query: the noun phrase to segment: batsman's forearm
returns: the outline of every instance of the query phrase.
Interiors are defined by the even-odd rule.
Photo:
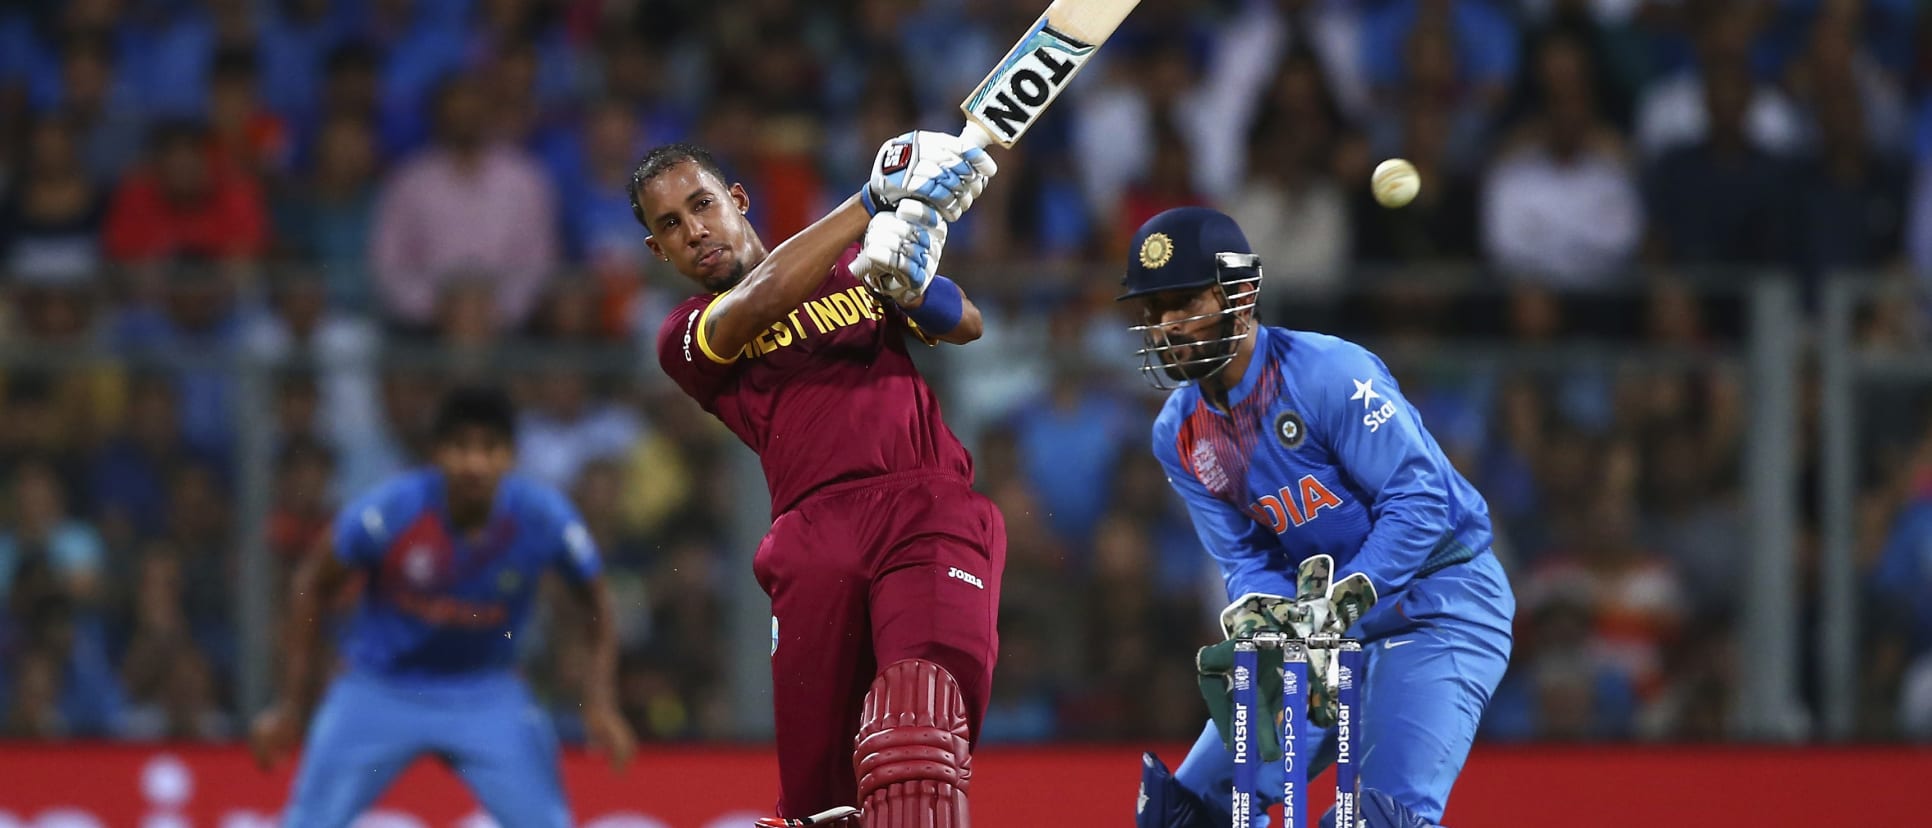
[[[707,337],[714,351],[721,354],[734,353],[753,338],[788,315],[817,291],[846,248],[863,236],[870,218],[855,195],[824,217],[770,251],[766,258],[748,273],[742,283],[727,293],[705,318],[713,327]]]

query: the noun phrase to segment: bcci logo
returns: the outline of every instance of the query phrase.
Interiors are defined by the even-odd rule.
[[[1143,241],[1139,254],[1139,261],[1142,266],[1149,269],[1157,269],[1166,265],[1172,257],[1173,253],[1172,241],[1166,234],[1157,232],[1151,234]]]
[[[1287,449],[1294,449],[1301,445],[1305,438],[1305,425],[1297,413],[1292,411],[1285,411],[1276,418],[1274,425],[1274,432],[1281,445]]]

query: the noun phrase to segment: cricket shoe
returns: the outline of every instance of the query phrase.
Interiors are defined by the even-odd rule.
[[[758,819],[755,825],[759,828],[800,828],[804,826],[837,826],[841,828],[856,828],[861,810],[850,806],[840,806],[802,818],[767,817]]]

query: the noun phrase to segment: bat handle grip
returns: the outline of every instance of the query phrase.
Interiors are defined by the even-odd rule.
[[[977,148],[983,149],[993,143],[994,137],[983,127],[975,121],[968,120],[959,136],[963,140]]]

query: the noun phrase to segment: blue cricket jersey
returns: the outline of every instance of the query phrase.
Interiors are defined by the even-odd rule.
[[[1486,552],[1493,538],[1486,503],[1472,485],[1451,465],[1379,358],[1357,344],[1331,336],[1264,326],[1257,331],[1254,358],[1228,398],[1228,413],[1209,406],[1196,385],[1172,392],[1153,428],[1153,447],[1173,487],[1184,498],[1201,541],[1220,566],[1230,599],[1251,592],[1294,597],[1296,568],[1308,555],[1329,554],[1336,560],[1336,580],[1359,571],[1369,576],[1381,600],[1362,625],[1371,627],[1412,579]]]
[[[369,575],[360,604],[344,636],[343,649],[351,667],[390,677],[438,677],[504,671],[514,665],[515,633],[522,629],[544,572],[553,567],[577,583],[594,579],[602,569],[597,549],[574,507],[559,490],[514,473],[501,479],[485,529],[470,537],[458,537],[450,522],[442,473],[432,468],[403,473],[365,494],[344,508],[336,520],[334,552],[342,562]]]

